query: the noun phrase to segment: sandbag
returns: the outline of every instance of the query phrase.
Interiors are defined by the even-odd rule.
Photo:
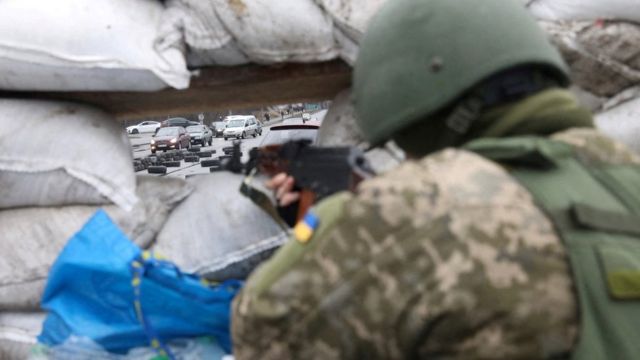
[[[162,16],[162,20],[159,29],[158,42],[168,46],[173,46],[184,42],[187,46],[187,61],[190,66],[196,67],[208,65],[239,65],[251,62],[233,40],[231,35],[218,18],[212,1],[196,0],[169,0],[165,2],[166,9]]]
[[[112,117],[101,111],[87,106],[72,103],[30,100],[20,100],[0,99],[0,185],[0,209],[30,206],[56,206],[74,204],[100,204],[113,203],[129,211],[137,201],[135,193],[135,175],[132,165],[132,158],[128,137]]]
[[[190,74],[187,70],[184,55],[178,46],[163,47],[156,44],[157,30],[163,10],[162,3],[154,0],[62,0],[55,1],[40,0],[7,0],[0,3],[0,89],[69,91],[74,90],[114,90],[147,91],[158,90],[169,85],[180,90],[188,87]]]
[[[636,45],[640,43],[640,25],[627,22],[609,22],[597,23],[590,21],[563,21],[559,22],[540,22],[541,27],[550,35],[551,40],[560,51],[571,69],[571,78],[576,85],[596,96],[605,97],[611,97],[623,90],[640,82],[640,48]]]
[[[37,343],[36,336],[40,333],[46,314],[40,311],[32,312],[0,312],[0,359],[28,359],[33,347]]]
[[[359,48],[359,44],[369,22],[372,17],[387,0],[314,0],[332,19],[334,23],[334,37],[337,44],[340,57],[346,62],[352,66],[355,62]]]
[[[229,1],[225,0],[173,0],[168,3],[170,12],[165,15],[161,42],[169,44],[171,39],[178,43],[180,37],[171,34],[180,31],[184,31],[184,40],[190,49],[191,57],[201,64],[209,58],[213,63],[233,65],[249,61],[259,63],[292,62],[317,62],[335,58],[338,54],[333,36],[333,21],[311,0],[284,0],[278,1],[258,0]]]
[[[59,252],[67,242],[97,210],[97,206],[67,206],[63,207],[36,207],[0,211],[0,252],[3,256],[0,260],[0,310],[30,310],[38,308],[49,269]],[[172,209],[193,190],[184,180],[176,178],[162,178],[151,176],[139,176],[137,192],[140,200],[131,212],[126,212],[114,205],[103,206],[106,211],[131,240],[143,248],[147,248],[160,230]]]
[[[209,174],[191,177],[186,180],[195,187],[195,191],[175,209],[158,235],[156,242],[151,249],[171,260],[185,271],[197,273],[209,279],[220,281],[232,278],[243,279],[261,262],[288,239],[288,234],[268,214],[238,192],[243,176],[227,172],[217,172]]]
[[[597,126],[606,134],[625,144],[637,153],[640,153],[640,96],[634,99],[626,102],[605,111],[596,114],[595,119]]]
[[[533,15],[540,19],[553,20],[583,20],[606,19],[617,19],[640,22],[640,1],[636,0],[531,0],[527,0],[527,6]]]
[[[348,37],[359,43],[367,27],[370,20],[380,8],[387,0],[315,0],[315,2],[323,8],[331,17],[334,21],[335,25],[344,31]]]

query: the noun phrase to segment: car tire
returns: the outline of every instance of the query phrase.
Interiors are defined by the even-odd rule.
[[[227,141],[227,137],[223,137],[224,141]]]
[[[213,138],[210,138],[208,143],[210,147],[211,145],[212,147]]]
[[[246,139],[246,132],[243,132],[241,137],[242,139]]]
[[[202,147],[206,147],[207,146],[207,142],[206,139],[203,139],[201,145]]]
[[[182,143],[180,142],[178,142],[177,150],[181,150],[182,148]]]
[[[154,154],[156,153],[156,150],[151,150],[151,153]]]
[[[131,134],[138,134],[139,132],[139,130],[137,129],[133,129],[131,132]]]

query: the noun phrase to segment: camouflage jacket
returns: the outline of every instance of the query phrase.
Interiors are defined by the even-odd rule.
[[[309,242],[292,240],[252,275],[242,293],[234,302],[232,326],[235,356],[239,359],[384,359],[392,358],[505,359],[562,357],[570,352],[577,336],[579,315],[565,251],[551,223],[534,204],[531,195],[500,166],[473,153],[458,149],[448,149],[416,161],[410,161],[391,172],[361,184],[357,194],[342,193],[324,201],[314,209],[321,222]],[[552,136],[575,146],[580,157],[617,163],[638,162],[637,158],[621,145],[591,129],[572,129]]]

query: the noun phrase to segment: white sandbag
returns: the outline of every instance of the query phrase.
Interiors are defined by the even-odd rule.
[[[288,234],[265,212],[238,192],[243,176],[228,172],[219,172],[208,175],[194,176],[186,180],[195,186],[195,191],[174,210],[161,231],[152,249],[174,262],[183,270],[198,273],[212,280],[224,280],[230,278],[244,278],[262,261],[288,239]]]
[[[334,37],[339,54],[340,58],[348,64],[354,66],[358,55],[359,49],[359,45],[345,33],[341,28],[335,27],[334,30]]]
[[[163,10],[162,3],[154,0],[59,0],[55,1],[41,0],[0,0],[0,85],[1,89],[66,91],[73,90],[119,90],[142,91],[158,90],[169,85],[180,90],[188,87],[190,75],[186,68],[184,55],[179,47],[164,47],[156,44],[157,30]]]
[[[0,310],[21,310],[38,308],[50,266],[71,236],[77,232],[96,211],[98,206],[41,207],[13,209],[0,211],[0,254]],[[132,211],[127,212],[113,205],[103,206],[109,215],[131,240],[146,249],[164,224],[171,210],[193,190],[184,180],[174,178],[139,176],[137,193],[140,199]]]
[[[217,17],[213,2],[201,0],[169,0],[165,3],[166,9],[162,16],[157,42],[167,47],[174,46],[186,43],[187,47],[187,59],[189,66],[197,67],[207,65],[239,65],[251,62],[238,47],[230,34]]]
[[[315,0],[317,4],[323,8],[332,18],[335,26],[334,37],[338,47],[340,57],[346,62],[352,66],[355,62],[359,48],[358,46],[367,27],[370,20],[380,8],[387,0]]]
[[[375,14],[387,0],[315,0],[333,19],[336,26],[342,29],[346,35],[357,43],[359,43],[371,19]]]
[[[37,344],[37,337],[41,331],[46,314],[40,311],[32,312],[0,312],[0,359],[5,359],[9,360],[16,359],[27,359],[31,352],[32,347]]]
[[[557,47],[570,67],[572,80],[578,86],[596,96],[603,97],[610,97],[631,86],[640,83],[640,24],[625,22],[606,22],[601,24],[590,21],[565,21],[561,22],[539,22],[550,36],[552,41]]]
[[[640,22],[640,0],[529,0],[526,5],[533,15],[540,19],[553,20],[583,20],[606,19],[616,19]]]
[[[232,35],[242,51],[254,62],[261,63],[288,62],[318,62],[332,59],[338,56],[333,35],[333,24],[330,17],[323,13],[317,5],[311,0],[245,0],[241,1],[213,0],[219,18]]]
[[[129,211],[137,200],[135,193],[135,176],[132,165],[132,157],[128,138],[115,120],[104,112],[79,104],[45,101],[0,99],[0,185],[0,209],[27,206],[53,206],[73,204],[97,204],[114,203]]]
[[[597,127],[606,134],[630,147],[631,149],[640,154],[640,97],[628,101],[606,111],[596,114],[595,119]]]

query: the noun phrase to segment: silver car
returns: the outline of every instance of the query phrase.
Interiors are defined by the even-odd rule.
[[[229,138],[243,139],[251,135],[256,138],[260,133],[257,122],[256,118],[253,116],[238,116],[228,121],[226,127],[223,132],[223,137],[226,141]]]
[[[194,126],[189,126],[185,129],[189,134],[191,138],[191,144],[200,144],[203,146],[212,145],[212,139],[213,135],[211,130],[208,126],[204,125],[192,125]]]

